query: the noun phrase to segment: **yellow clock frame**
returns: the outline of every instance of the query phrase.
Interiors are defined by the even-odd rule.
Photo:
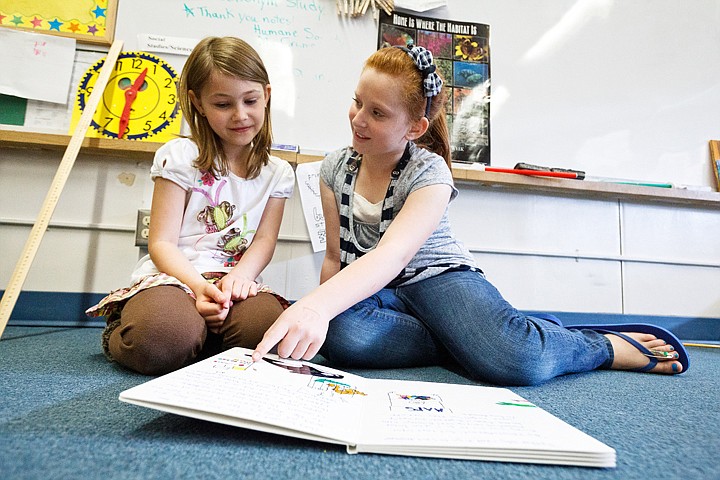
[[[86,136],[98,138],[122,138],[130,140],[146,140],[164,142],[180,134],[181,118],[177,95],[178,76],[172,66],[158,57],[145,52],[129,51],[120,53],[99,105],[93,117]],[[78,85],[76,102],[73,111],[73,127],[87,105],[88,99],[105,61],[103,57],[88,69]],[[126,101],[125,92],[147,67],[146,77],[132,104],[127,128],[122,136],[118,131],[122,114]]]

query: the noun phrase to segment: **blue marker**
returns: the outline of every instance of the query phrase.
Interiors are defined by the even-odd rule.
[[[276,150],[288,151],[297,153],[298,151],[299,153],[299,148],[297,145],[281,144],[276,144],[274,143],[271,145],[271,149]]]

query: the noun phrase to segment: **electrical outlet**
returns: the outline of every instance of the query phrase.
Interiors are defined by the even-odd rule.
[[[135,246],[142,247],[146,247],[148,243],[150,220],[150,210],[144,210],[142,209],[137,211],[137,218],[135,236]]]

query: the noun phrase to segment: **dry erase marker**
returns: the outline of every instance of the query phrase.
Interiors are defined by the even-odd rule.
[[[593,176],[587,176],[584,171],[560,168],[552,167],[547,167],[524,163],[517,163],[513,169],[546,172],[550,172],[573,173],[577,175],[573,176],[566,176],[563,178],[575,178],[581,180],[590,181],[611,183],[662,188],[672,188],[676,187],[672,183],[664,182],[657,182],[637,180],[617,178]],[[489,168],[485,170],[491,171]]]
[[[598,177],[586,176],[585,179],[587,181],[593,181],[610,183],[630,185],[637,186],[642,186],[662,188],[673,188],[673,183],[657,182],[651,182],[631,180],[609,178],[603,177]]]
[[[299,148],[297,145],[283,144],[274,144],[276,143],[271,144],[271,150],[277,150],[295,152],[295,153],[299,152]]]
[[[561,172],[541,170],[531,170],[508,168],[492,167],[481,164],[473,165],[473,167],[483,171],[501,173],[520,174],[518,175],[537,176],[550,177],[572,179],[576,179],[578,174],[571,172]]]

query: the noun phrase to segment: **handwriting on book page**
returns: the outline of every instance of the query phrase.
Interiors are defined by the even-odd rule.
[[[514,449],[520,448],[543,449],[556,447],[567,449],[567,443],[563,441],[569,435],[576,439],[572,447],[583,447],[582,443],[596,441],[507,389],[491,387],[423,382],[396,382],[389,380],[374,380],[372,393],[375,399],[379,398],[378,392],[384,392],[382,402],[373,402],[367,406],[365,433],[358,443],[404,447],[443,446],[449,448],[491,448]]]
[[[500,443],[505,443],[520,447],[544,443],[542,431],[528,430],[526,424],[511,416],[476,414],[443,414],[427,411],[413,414],[405,412],[386,416],[383,422],[383,430],[386,434],[384,441],[391,443],[396,442],[403,444],[430,444],[451,444],[461,438],[470,446],[490,446]]]
[[[165,404],[279,426],[321,436],[339,439],[346,438],[346,433],[358,428],[359,417],[354,414],[365,395],[359,388],[340,379],[310,374],[292,373],[288,370],[262,361],[254,365],[250,362],[224,362],[221,356],[213,364],[207,363],[200,368],[188,368],[141,385],[146,390],[141,394],[156,403]]]

